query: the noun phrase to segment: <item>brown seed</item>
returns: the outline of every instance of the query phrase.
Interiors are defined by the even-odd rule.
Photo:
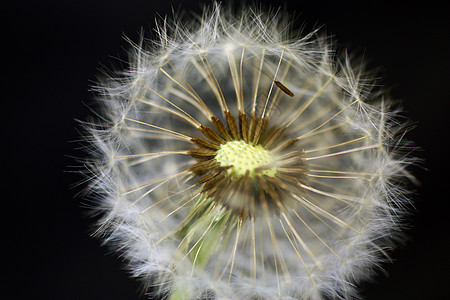
[[[208,160],[199,162],[193,165],[193,166],[188,170],[194,173],[195,175],[200,176],[204,175],[212,169],[220,165],[221,164],[214,159],[210,159]]]
[[[295,96],[294,95],[293,92],[292,92],[285,86],[280,82],[278,81],[274,81],[274,82],[278,88],[279,88],[285,93],[291,97]]]
[[[258,67],[257,67],[252,64],[251,64],[253,67],[259,70],[267,77],[274,82],[277,87],[279,88],[285,93],[291,97],[295,96],[293,95],[295,94],[291,91],[284,85],[280,82],[275,80],[268,74],[264,71]]]
[[[244,111],[244,113],[240,111],[239,112],[239,123],[241,134],[245,142],[248,143],[249,141],[249,136],[248,138],[249,130],[249,121],[245,113]]]
[[[236,120],[232,114],[228,111],[226,111],[225,114],[226,119],[228,127],[233,136],[235,140],[240,140],[239,132],[237,126]]]
[[[213,129],[207,126],[201,125],[199,129],[201,130],[204,135],[212,141],[217,143],[221,144],[225,143],[225,140],[218,135]]]
[[[229,134],[225,126],[221,120],[214,116],[212,116],[211,119],[212,122],[217,131],[227,140],[231,142],[232,138]]]
[[[217,153],[215,153],[217,152],[212,150],[201,148],[197,148],[188,151],[187,154],[192,157],[202,159],[206,159],[215,157]]]
[[[197,145],[203,148],[207,148],[211,149],[216,150],[220,149],[220,145],[214,142],[212,142],[205,140],[201,138],[192,138],[191,141],[192,142]]]

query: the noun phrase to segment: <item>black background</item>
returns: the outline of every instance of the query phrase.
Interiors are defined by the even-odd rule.
[[[77,164],[71,156],[79,156],[76,118],[84,120],[90,113],[87,106],[93,103],[93,95],[89,90],[103,66],[118,65],[117,57],[127,60],[123,33],[138,42],[141,28],[150,34],[156,14],[169,15],[173,6],[201,12],[200,4],[210,1],[195,1],[81,0],[77,1],[19,1],[2,6],[2,20],[7,22],[2,28],[3,67],[2,94],[2,148],[3,173],[6,183],[2,190],[2,232],[7,238],[2,242],[5,279],[3,285],[8,299],[141,299],[136,293],[140,286],[122,270],[122,261],[88,235],[92,221],[87,216],[81,200],[75,196],[80,189],[69,186],[81,179],[71,172]],[[450,84],[449,7],[426,1],[389,4],[372,1],[308,1],[267,1],[275,7],[286,5],[287,11],[297,11],[298,26],[304,25],[307,30],[326,23],[324,30],[333,34],[340,47],[355,49],[366,58],[369,68],[382,67],[383,86],[390,88],[393,98],[402,99],[410,119],[417,122],[417,128],[407,135],[422,149],[415,153],[425,161],[414,171],[421,183],[414,198],[416,211],[410,222],[415,226],[407,232],[407,243],[393,252],[394,264],[384,265],[388,274],[379,273],[374,282],[361,285],[364,299],[443,299],[448,287],[450,266],[448,262],[449,178],[449,88]]]

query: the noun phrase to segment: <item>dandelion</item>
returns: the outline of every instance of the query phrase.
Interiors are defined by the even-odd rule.
[[[173,299],[348,299],[356,295],[355,284],[370,275],[375,267],[386,258],[408,202],[401,184],[404,178],[411,177],[405,169],[413,160],[402,154],[402,142],[396,138],[405,132],[386,99],[380,92],[372,92],[373,82],[363,78],[363,69],[352,67],[347,56],[342,61],[336,60],[327,39],[314,32],[302,37],[290,38],[280,16],[252,10],[233,16],[216,4],[190,25],[165,20],[157,26],[159,41],[141,45],[134,44],[132,60],[127,71],[103,82],[99,88],[104,109],[101,122],[89,124],[89,139],[93,149],[91,189],[96,199],[96,210],[102,213],[97,233],[127,259],[130,273],[143,281],[150,297]]]

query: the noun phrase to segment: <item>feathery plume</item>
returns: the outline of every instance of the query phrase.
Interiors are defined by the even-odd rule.
[[[403,153],[404,143],[400,138],[405,130],[387,98],[377,91],[372,92],[373,82],[363,78],[362,67],[352,67],[348,58],[338,61],[327,39],[314,32],[300,37],[291,37],[280,16],[255,10],[246,10],[236,17],[216,4],[204,11],[203,17],[189,24],[164,20],[156,27],[160,40],[144,45],[133,45],[133,56],[128,70],[116,78],[108,78],[98,87],[103,107],[102,120],[88,125],[88,139],[92,149],[90,189],[101,217],[97,233],[127,259],[130,273],[144,282],[150,297],[178,299],[348,299],[356,295],[355,284],[371,275],[373,269],[386,258],[393,237],[397,236],[408,200],[402,184],[410,175],[405,168],[414,161]]]

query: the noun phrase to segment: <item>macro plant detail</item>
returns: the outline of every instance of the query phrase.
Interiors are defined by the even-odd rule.
[[[173,299],[347,299],[356,295],[355,283],[368,277],[376,265],[385,260],[393,238],[397,236],[407,200],[402,184],[405,178],[411,177],[405,168],[413,161],[402,154],[402,140],[395,138],[403,133],[404,127],[396,120],[387,98],[377,91],[372,92],[373,83],[363,77],[363,67],[353,67],[347,56],[338,61],[327,39],[314,32],[301,37],[290,37],[280,15],[248,10],[236,17],[216,5],[205,11],[201,19],[189,24],[165,21],[157,26],[159,41],[142,45],[134,44],[129,70],[104,80],[98,88],[103,106],[101,121],[87,124],[93,157],[89,165],[92,176],[90,185],[96,211],[102,213],[97,233],[127,259],[130,273],[144,282],[149,295]]]

